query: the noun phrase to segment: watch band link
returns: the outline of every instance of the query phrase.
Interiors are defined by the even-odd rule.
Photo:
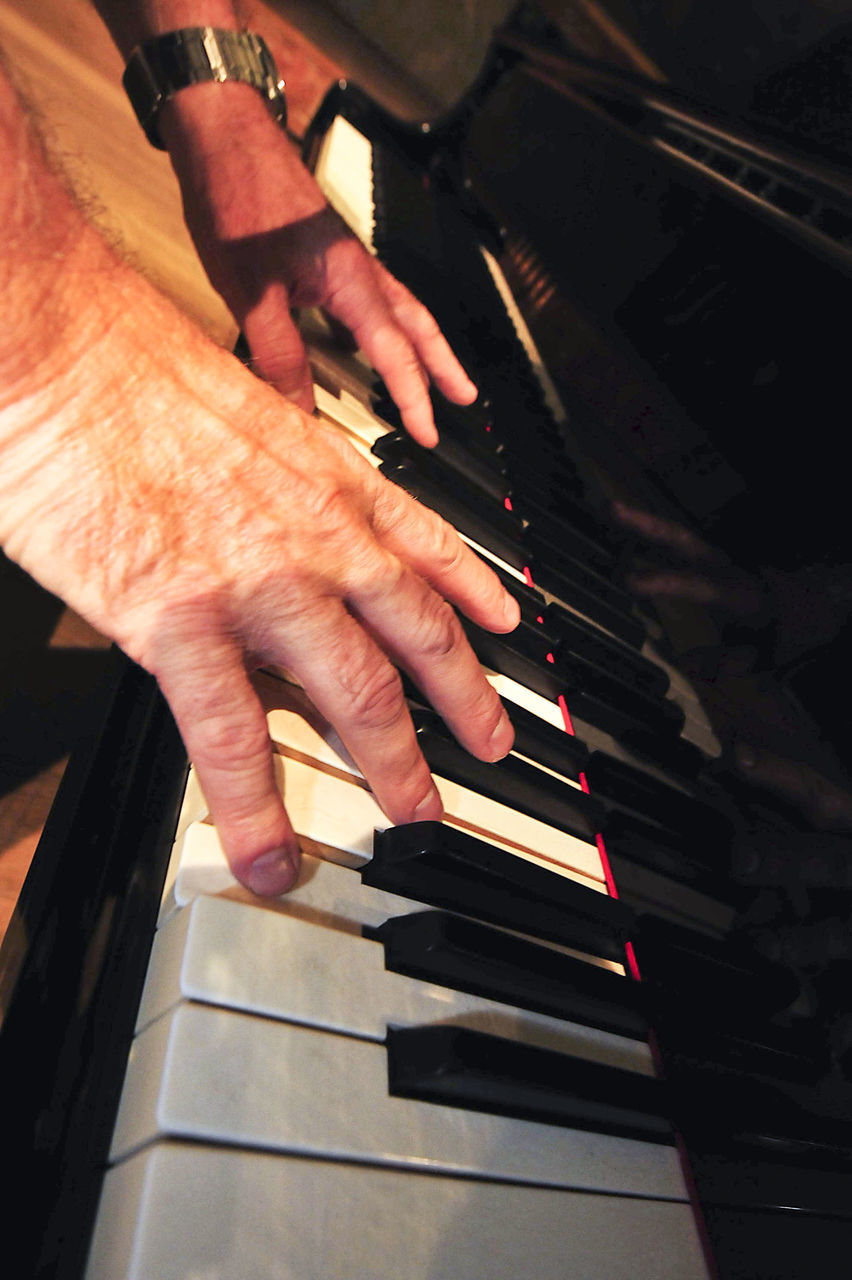
[[[158,118],[163,105],[179,90],[198,83],[236,81],[248,83],[260,92],[272,116],[282,127],[286,127],[286,100],[284,96],[284,82],[280,80],[274,60],[264,40],[259,34],[211,27],[193,27],[166,33],[147,41],[132,51],[123,76],[123,84],[137,117],[149,141],[158,149],[165,149],[158,129]]]

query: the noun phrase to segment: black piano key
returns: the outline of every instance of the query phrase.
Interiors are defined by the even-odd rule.
[[[392,1095],[655,1142],[670,1143],[675,1139],[666,1116],[666,1092],[657,1080],[614,1067],[456,1027],[432,1026],[423,1028],[389,1028],[387,1037],[389,1090]]]
[[[499,566],[489,561],[489,566],[499,578],[504,587],[517,601],[520,607],[522,620],[531,625],[546,627],[546,604],[544,596],[533,587],[521,582],[515,577]],[[557,641],[555,633],[548,631]]]
[[[436,450],[426,449],[394,433],[383,437],[374,444],[372,452],[390,466],[410,467],[421,480],[439,493],[451,496],[454,501],[477,513],[494,528],[514,541],[521,542],[524,528],[520,521],[506,506],[502,496],[493,497],[465,475],[442,460]]]
[[[421,708],[413,708],[412,715],[419,746],[431,770],[475,791],[589,842],[593,842],[602,825],[603,813],[597,801],[580,789],[572,787],[518,758],[509,757],[495,763],[482,762],[463,749],[444,728],[443,723],[435,713]]]
[[[637,615],[625,612],[600,599],[581,584],[543,562],[535,565],[534,576],[535,585],[555,596],[623,641],[639,651],[646,640],[646,626]]]
[[[376,442],[372,451],[384,461],[395,463],[410,462],[425,475],[458,487],[459,496],[466,495],[473,503],[487,497],[498,511],[509,511],[504,502],[509,495],[510,485],[500,465],[491,465],[489,460],[451,439],[444,438],[431,450],[418,445],[403,432],[391,432]],[[511,522],[521,536],[521,523],[515,518]]]
[[[614,567],[607,576],[571,553],[568,549],[556,545],[537,531],[535,524],[529,524],[524,531],[524,538],[536,562],[547,563],[566,578],[576,582],[581,586],[616,609],[628,615],[632,612],[632,598],[618,584]]]
[[[687,1141],[710,1142],[725,1151],[754,1151],[812,1167],[836,1167],[852,1171],[852,1096],[847,1095],[836,1108],[825,1106],[821,1090],[789,1081],[774,1081],[761,1076],[718,1069],[714,1064],[697,1064],[682,1060],[670,1050],[666,1053],[666,1085],[673,1118]],[[695,1105],[695,1098],[701,1098],[700,1108]]]
[[[705,756],[699,747],[684,738],[663,737],[648,730],[642,726],[626,727],[619,737],[620,743],[635,755],[662,769],[687,781],[695,781],[705,766]]]
[[[515,631],[506,635],[496,635],[476,626],[467,619],[460,619],[473,649],[482,662],[553,702],[564,695],[570,712],[618,738],[639,727],[655,737],[676,736],[684,725],[684,715],[681,708],[671,700],[648,697],[642,692],[625,685],[591,663],[576,657],[556,657],[547,646],[548,634],[523,620]]]
[[[618,900],[445,824],[427,822],[389,828],[375,833],[372,860],[361,869],[362,882],[429,905],[451,910],[593,955],[623,963],[625,942],[629,937],[633,922],[632,910]]]
[[[671,685],[668,675],[662,667],[646,658],[635,649],[604,633],[598,628],[552,601],[544,614],[546,629],[558,640],[554,652],[567,658],[573,655],[586,660],[630,687],[656,698],[663,698]]]
[[[569,708],[582,718],[604,729],[617,738],[637,726],[656,736],[677,736],[685,724],[684,710],[671,699],[649,696],[579,656],[562,651],[553,665],[561,681]]]
[[[647,1022],[642,1012],[639,985],[623,975],[482,924],[442,911],[423,911],[392,918],[381,925],[364,931],[384,945],[386,968],[411,977],[637,1039],[647,1037]]]
[[[691,1071],[711,1065],[717,1070],[762,1077],[771,1081],[815,1085],[823,1078],[829,1065],[827,1049],[823,1038],[810,1022],[800,1026],[778,1026],[755,1016],[747,1025],[731,1027],[713,1009],[685,1010],[680,1003],[673,1009],[656,1000],[650,988],[646,988],[647,1003],[658,1047],[673,1069],[678,1070],[684,1063]]]
[[[643,914],[638,920],[634,938],[634,949],[642,980],[656,989],[658,1003],[674,1008],[708,1007],[729,1026],[739,1024],[748,1025],[756,1018],[770,1017],[788,1010],[800,995],[800,981],[786,966],[769,961],[730,937],[722,941],[657,916]]]
[[[809,1218],[812,1250],[804,1266],[801,1257],[794,1269],[788,1270],[781,1264],[768,1265],[765,1252],[766,1238],[761,1241],[763,1251],[752,1266],[738,1272],[744,1276],[769,1275],[797,1280],[810,1273],[815,1255],[823,1256],[831,1218],[845,1219],[848,1227],[852,1224],[852,1200],[848,1193],[848,1179],[838,1178],[836,1169],[809,1168],[753,1152],[745,1162],[741,1153],[722,1152],[714,1148],[691,1143],[689,1147],[690,1170],[705,1215],[712,1230],[715,1217],[724,1208],[741,1226],[749,1220],[749,1210],[760,1209],[771,1211],[769,1238],[779,1232],[783,1239],[784,1212],[795,1218],[812,1214],[821,1215],[818,1219]],[[820,1267],[820,1277],[831,1274],[847,1279],[848,1258],[843,1261],[843,1269],[833,1273]],[[743,1256],[737,1249],[738,1260],[741,1265]],[[724,1269],[723,1275],[738,1274]],[[852,1235],[847,1235],[848,1243],[852,1247]]]
[[[637,815],[610,808],[605,805],[605,834],[607,850],[615,870],[621,859],[646,868],[681,884],[705,893],[718,901],[741,907],[748,899],[742,887],[732,882],[728,874],[729,862],[726,845],[707,847],[696,831],[685,835],[640,819]]]
[[[588,748],[579,738],[543,720],[528,710],[508,701],[503,701],[515,730],[513,752],[531,759],[566,776],[577,777],[584,768],[589,756]]]
[[[609,527],[596,517],[588,506],[574,501],[566,495],[551,508],[542,501],[542,495],[534,491],[527,491],[517,496],[516,505],[521,516],[552,542],[563,547],[583,562],[593,565],[603,572],[609,572],[618,564],[621,551],[620,544],[613,539]]]
[[[502,528],[496,526],[449,493],[423,477],[408,463],[400,464],[382,463],[380,469],[385,476],[425,505],[435,511],[461,532],[521,572],[527,564],[528,556],[527,550]]]
[[[477,626],[468,619],[460,616],[460,620],[474,652],[483,664],[506,676],[543,697],[555,702],[565,691],[565,682],[555,664],[538,660],[530,656],[522,636],[519,641],[516,637],[520,630],[529,628],[530,624],[522,622],[516,631],[505,635],[497,635]]]
[[[589,757],[587,775],[590,788],[594,794],[618,806],[689,837],[695,847],[713,849],[717,854],[730,848],[734,832],[732,819],[710,805],[602,751],[594,751]],[[726,858],[726,871],[730,868]]]

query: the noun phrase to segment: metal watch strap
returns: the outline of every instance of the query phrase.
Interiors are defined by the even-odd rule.
[[[158,127],[159,112],[172,95],[182,89],[201,82],[224,82],[233,80],[250,84],[261,93],[272,116],[282,127],[286,127],[286,101],[284,97],[284,83],[279,77],[275,63],[263,39],[255,33],[208,27],[193,27],[166,33],[147,41],[132,51],[123,76],[123,85],[139,121],[152,145],[164,150]]]

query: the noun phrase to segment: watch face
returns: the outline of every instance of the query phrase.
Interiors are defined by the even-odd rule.
[[[253,32],[240,32],[210,27],[196,27],[170,32],[146,42],[132,52],[124,74],[123,84],[139,121],[153,145],[163,148],[157,125],[158,115],[164,103],[176,92],[201,82],[236,80],[250,84],[260,92],[273,117],[282,127],[286,127],[286,103],[275,63],[262,37]]]

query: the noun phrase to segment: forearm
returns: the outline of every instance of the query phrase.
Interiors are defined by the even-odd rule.
[[[82,368],[86,354],[95,351],[113,323],[120,304],[115,289],[125,268],[89,224],[48,161],[26,111],[4,70],[0,68],[0,215],[0,429],[0,540],[15,541],[22,519],[41,495],[47,497],[46,485],[37,482],[38,459],[50,457],[58,440],[73,435],[73,424],[86,389]]]
[[[236,30],[246,25],[246,5],[230,0],[93,0],[95,6],[109,30],[125,61],[136,46],[157,35],[183,28],[203,25]]]

